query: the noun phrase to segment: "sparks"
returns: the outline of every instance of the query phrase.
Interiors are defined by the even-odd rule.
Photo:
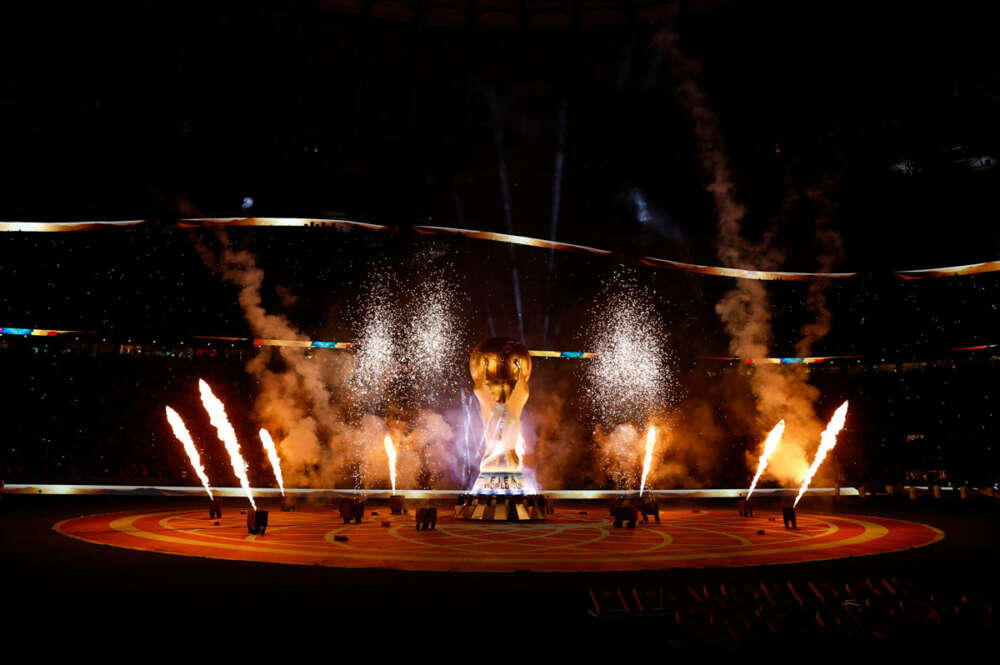
[[[204,468],[201,462],[199,453],[194,444],[192,438],[179,414],[167,405],[166,410],[167,419],[170,425],[176,438],[181,441],[193,468],[201,481],[210,499],[214,499],[208,478]]]
[[[629,272],[620,272],[611,278],[588,312],[591,321],[585,329],[587,344],[597,352],[591,362],[580,366],[585,402],[601,424],[609,427],[622,423],[647,421],[654,406],[669,403],[676,395],[676,377],[672,365],[673,357],[668,343],[669,337],[658,309],[655,292],[641,284]]]
[[[397,467],[397,453],[390,435],[386,435],[384,438],[384,446],[388,459],[389,470],[393,495],[395,495],[396,489]]]
[[[821,436],[820,446],[812,463],[806,474],[801,487],[793,505],[796,506],[806,491],[814,475],[828,454],[835,447],[837,440],[837,436],[844,426],[849,402],[845,401],[835,412]]]
[[[381,270],[371,275],[372,285],[364,297],[361,313],[362,326],[356,341],[357,345],[351,385],[356,396],[366,403],[374,404],[385,398],[399,377],[400,367],[398,360],[400,356],[396,331],[399,326],[397,308],[392,296],[399,288],[392,273]]]
[[[280,490],[283,497],[285,496],[282,473],[280,464],[280,460],[274,443],[272,438],[267,430],[262,428],[259,433],[260,438],[264,447],[271,465]]]
[[[756,473],[753,479],[746,496],[748,502],[762,474],[766,468],[769,459],[780,443],[785,427],[785,420],[780,420],[774,427],[767,436],[764,447],[758,462]]]
[[[417,294],[409,310],[408,319],[401,329],[405,337],[399,350],[406,355],[401,363],[411,390],[418,386],[420,401],[426,404],[436,404],[442,396],[453,395],[459,388],[460,375],[454,369],[463,366],[464,348],[462,341],[465,336],[461,314],[461,298],[457,295],[456,280],[446,271],[439,274],[427,277],[414,285]]]
[[[656,439],[656,427],[650,426],[646,436],[646,445],[642,471],[640,490],[640,497],[643,494],[646,481],[651,465]]]
[[[234,430],[227,417],[223,403],[216,397],[207,383],[199,378],[199,388],[202,402],[210,417],[211,422],[229,454],[233,469],[243,488],[252,507],[256,510],[256,505],[251,492],[247,472],[248,466],[241,454],[239,444]]]

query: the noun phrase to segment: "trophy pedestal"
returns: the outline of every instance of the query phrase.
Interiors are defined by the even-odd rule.
[[[548,509],[548,504],[543,495],[528,494],[527,484],[521,472],[482,472],[470,493],[461,497],[455,511],[455,518],[461,520],[499,522],[527,522],[544,520]]]
[[[520,495],[527,493],[527,484],[522,473],[518,471],[496,471],[494,472],[481,472],[470,493],[477,494]]]

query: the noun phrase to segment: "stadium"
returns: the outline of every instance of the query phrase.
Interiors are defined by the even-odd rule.
[[[0,355],[5,433],[0,450],[2,555],[11,654],[133,654],[175,644],[179,655],[529,660],[727,654],[950,655],[965,644],[993,644],[1000,472],[995,385],[1000,364],[1000,232],[992,217],[996,186],[998,77],[979,10],[930,13],[891,3],[868,5],[571,0],[547,2],[378,0],[147,5],[123,0],[71,8],[34,6],[16,12],[4,48],[33,55],[6,75],[0,99],[10,173],[0,208]]]

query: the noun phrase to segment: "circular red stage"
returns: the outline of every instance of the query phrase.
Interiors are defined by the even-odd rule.
[[[53,527],[59,533],[91,543],[170,554],[245,561],[338,567],[360,567],[439,571],[607,571],[796,563],[891,552],[933,544],[944,537],[944,532],[927,525],[878,517],[824,514],[799,514],[797,530],[784,529],[780,514],[761,513],[747,520],[728,510],[662,510],[660,523],[641,523],[634,529],[613,527],[604,510],[593,509],[587,514],[561,510],[544,522],[525,524],[461,522],[446,514],[432,531],[416,531],[413,516],[366,515],[362,524],[345,525],[333,511],[271,512],[266,536],[248,535],[244,516],[231,510],[216,525],[203,510],[105,514],[64,520]],[[334,540],[337,535],[349,537],[346,542]]]

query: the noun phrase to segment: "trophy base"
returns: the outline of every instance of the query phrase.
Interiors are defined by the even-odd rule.
[[[527,483],[521,472],[481,472],[469,494],[461,496],[455,512],[455,518],[461,520],[497,522],[527,522],[544,520],[551,509],[543,495],[530,493]]]
[[[528,485],[521,471],[499,471],[497,472],[481,472],[469,493],[475,494],[522,495],[528,493]]]

